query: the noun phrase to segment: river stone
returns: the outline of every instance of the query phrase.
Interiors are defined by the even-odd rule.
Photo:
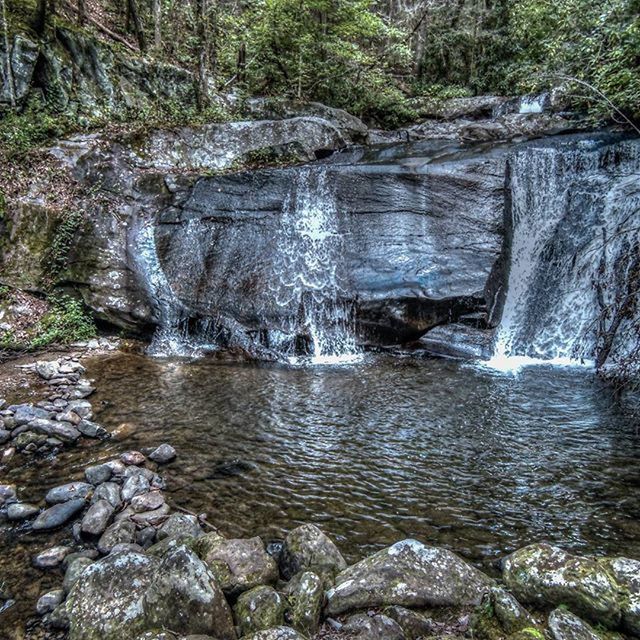
[[[110,503],[115,509],[119,509],[122,505],[122,502],[120,486],[114,482],[104,482],[95,488],[91,501],[93,503],[103,499]]]
[[[15,425],[20,426],[24,425],[34,420],[40,419],[48,420],[51,416],[50,412],[41,408],[28,404],[20,404],[12,407],[14,414]]]
[[[118,543],[111,549],[110,554],[114,554],[126,552],[127,553],[131,552],[140,553],[144,553],[144,549],[140,545],[136,543]]]
[[[158,530],[157,535],[157,540],[160,541],[166,538],[184,538],[182,537],[197,538],[204,535],[204,533],[196,517],[188,514],[172,514]]]
[[[105,428],[98,424],[89,420],[83,419],[76,425],[76,429],[85,437],[97,439],[106,439],[110,437],[109,432]]]
[[[30,430],[50,436],[58,438],[66,442],[72,442],[76,440],[80,437],[80,432],[69,423],[43,419],[36,419],[29,422],[28,426]]]
[[[100,535],[105,531],[115,511],[114,507],[106,500],[102,499],[95,502],[89,508],[82,519],[81,528],[82,533],[95,536]]]
[[[63,525],[84,508],[86,501],[82,498],[76,498],[63,503],[56,504],[40,513],[32,525],[33,530],[47,530],[56,528]]]
[[[150,485],[149,480],[140,474],[129,476],[124,482],[121,493],[123,501],[127,503],[134,497],[150,491]]]
[[[154,580],[159,561],[142,554],[131,553],[108,556],[94,563],[83,571],[68,595],[66,606],[69,617],[69,640],[123,640],[127,638],[134,638],[146,629],[145,621],[144,596]]]
[[[408,640],[416,640],[434,635],[435,627],[432,621],[417,611],[398,606],[392,606],[384,609],[383,614],[398,623]]]
[[[136,496],[131,501],[130,508],[136,513],[141,513],[147,511],[152,511],[161,507],[165,504],[165,499],[163,495],[160,491],[151,491],[148,493]]]
[[[57,419],[59,421],[69,422],[70,423],[77,427],[82,420],[82,418],[77,414],[73,411],[69,410],[65,412],[58,414]]]
[[[85,478],[90,484],[99,485],[108,481],[109,481],[112,475],[112,470],[107,464],[100,464],[102,465],[91,466],[85,469]]]
[[[289,532],[285,539],[280,559],[280,570],[285,579],[290,579],[299,572],[305,570],[311,570],[322,576],[329,576],[333,578],[336,574],[345,569],[347,565],[342,555],[334,543],[316,526],[312,524],[305,524]]]
[[[176,458],[176,451],[170,444],[164,443],[155,449],[149,456],[151,460],[159,464],[165,464],[171,461]]]
[[[7,516],[10,521],[21,521],[32,517],[38,514],[40,510],[38,506],[26,503],[11,503],[7,509]]]
[[[108,527],[98,542],[98,550],[103,554],[109,553],[114,546],[120,543],[134,543],[136,530],[135,524],[129,520],[124,519],[116,522]]]
[[[72,411],[81,417],[81,418],[89,420],[92,416],[92,406],[90,402],[85,400],[72,400],[67,404],[67,409]]]
[[[162,559],[153,581],[144,597],[143,604],[149,627],[156,628],[169,628],[174,632],[186,634],[210,634],[221,640],[232,640],[236,638],[231,611],[214,576],[196,554],[185,546],[172,541],[172,545]]]
[[[260,631],[249,636],[245,636],[242,640],[306,640],[305,636],[302,635],[290,627],[284,626],[280,626],[268,630]]]
[[[87,558],[93,560],[99,557],[99,552],[95,549],[90,548],[86,548],[69,554],[65,558],[63,564],[65,568],[68,568],[72,562],[79,558]]]
[[[553,640],[602,640],[602,638],[585,622],[568,610],[560,609],[556,609],[549,614],[548,624]]]
[[[506,585],[519,601],[526,604],[549,606],[567,605],[578,614],[609,626],[617,626],[621,618],[621,612],[618,591],[619,587],[604,566],[594,559],[570,555],[561,549],[547,544],[542,543],[528,546],[515,552],[506,558],[503,564],[503,578]]]
[[[341,630],[347,637],[362,640],[406,640],[406,636],[398,623],[385,615],[379,614],[371,616],[362,613],[351,616],[347,619]]]
[[[141,527],[153,526],[157,527],[164,523],[170,512],[170,507],[164,502],[159,508],[149,511],[138,513],[134,513],[130,506],[131,514],[131,520]]]
[[[289,582],[285,590],[288,606],[288,611],[292,626],[302,633],[309,635],[315,634],[319,627],[321,613],[324,600],[323,580],[316,573],[305,571],[298,574]]]
[[[71,552],[71,548],[66,546],[55,546],[45,550],[34,557],[33,562],[34,566],[41,569],[49,569],[54,568],[62,564],[66,556]]]
[[[49,504],[57,504],[80,498],[85,499],[87,498],[93,489],[93,485],[82,482],[73,482],[67,484],[55,487],[48,491],[45,497],[45,501]]]
[[[200,556],[215,575],[226,595],[234,597],[259,585],[275,583],[278,578],[277,567],[272,557],[267,554],[263,541],[258,537],[247,539],[223,539],[217,536],[217,539],[210,538],[206,547],[206,552]],[[198,554],[202,550],[204,546],[198,546]]]
[[[63,581],[63,589],[65,593],[69,593],[74,585],[87,567],[93,564],[94,560],[87,557],[78,557],[68,564]]]
[[[129,451],[121,454],[120,459],[125,465],[131,465],[138,466],[143,465],[146,461],[145,455],[138,451]]]
[[[5,429],[0,428],[0,445],[4,444],[10,440],[12,435],[11,432]]]
[[[56,589],[42,595],[38,600],[36,606],[36,611],[38,615],[42,616],[53,611],[56,607],[62,603],[65,594],[62,589]]]
[[[270,586],[261,585],[243,593],[239,597],[234,608],[235,619],[239,627],[241,636],[247,635],[279,626],[284,625],[284,603],[282,597]]]
[[[624,630],[633,635],[640,637],[640,561],[619,557],[606,561],[606,565],[610,570],[619,586],[626,592],[621,600],[622,622]]]
[[[492,580],[450,551],[425,545],[415,540],[408,539],[397,543],[373,555],[350,567],[337,576],[335,587],[327,592],[327,610],[330,615],[335,615],[346,611],[388,605],[395,605],[413,607],[456,606],[477,605],[492,585]]]
[[[57,361],[37,361],[35,367],[35,369],[39,376],[46,380],[50,380],[59,374],[60,363]]]
[[[0,484],[0,506],[16,501],[16,489],[15,485]]]

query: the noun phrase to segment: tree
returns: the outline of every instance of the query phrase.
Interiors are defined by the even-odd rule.
[[[5,0],[0,0],[0,5],[3,29],[3,36],[6,55],[5,56],[5,77],[9,89],[10,103],[12,108],[16,107],[15,91],[11,61],[9,35],[9,31]]]
[[[154,47],[157,53],[160,51],[162,44],[161,28],[162,12],[162,5],[161,0],[152,0],[152,11],[154,30]]]
[[[81,26],[85,24],[86,20],[86,0],[78,0],[77,6],[78,24]]]
[[[145,53],[146,49],[146,40],[142,23],[138,9],[137,2],[136,0],[127,0],[128,4],[128,16],[132,22],[140,51]]]

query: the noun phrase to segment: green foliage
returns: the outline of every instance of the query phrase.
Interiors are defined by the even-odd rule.
[[[24,111],[20,113],[12,111],[7,112],[0,120],[0,148],[9,158],[20,155],[45,144],[51,140],[69,133],[79,128],[77,122],[72,116],[58,113],[38,103],[33,103],[26,106]]]
[[[75,236],[83,220],[83,216],[80,211],[74,210],[72,211],[65,211],[59,223],[56,228],[50,245],[46,254],[45,259],[47,266],[47,276],[48,282],[44,284],[51,286],[62,274],[67,266],[68,256]]]
[[[82,303],[77,300],[66,295],[57,295],[50,298],[52,305],[51,310],[41,318],[34,331],[34,335],[29,344],[29,348],[34,349],[42,348],[51,344],[69,344],[73,342],[90,339],[96,335],[96,328],[91,318],[86,315]]]
[[[319,101],[349,110],[357,115],[382,120],[402,121],[409,118],[404,96],[393,83],[393,71],[410,63],[410,52],[404,43],[406,36],[399,30],[388,25],[374,10],[372,0],[258,0],[237,14],[220,15],[221,31],[225,34],[218,51],[219,71],[224,78],[236,76],[247,92]],[[242,47],[246,53],[246,69],[237,69],[237,55]]]

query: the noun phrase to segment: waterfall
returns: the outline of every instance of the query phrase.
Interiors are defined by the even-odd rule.
[[[300,337],[305,345],[301,350],[307,352],[313,363],[347,362],[359,358],[355,337],[355,315],[352,302],[348,299],[343,264],[343,237],[339,229],[338,210],[335,194],[328,171],[323,167],[307,167],[296,172],[292,187],[283,204],[274,260],[274,278],[270,288],[278,306],[288,313],[288,319],[281,331],[271,331],[270,342],[289,343],[285,351],[292,361],[297,361],[300,350]]]
[[[571,146],[555,145],[532,145],[514,153],[509,160],[509,188],[510,209],[507,214],[509,270],[507,292],[490,365],[503,370],[538,362],[562,364],[591,364],[596,357],[615,309],[625,297],[639,243],[640,197],[639,179],[640,163],[638,144],[621,142],[613,147],[594,141],[584,140]],[[622,339],[617,339],[618,348],[626,349]]]

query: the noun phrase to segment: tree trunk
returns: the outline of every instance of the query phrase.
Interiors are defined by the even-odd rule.
[[[246,81],[246,45],[243,41],[240,46],[238,53],[237,64],[237,79],[240,84],[244,84]]]
[[[208,79],[209,61],[208,28],[208,5],[207,0],[196,0],[196,17],[199,48],[198,67],[198,81],[196,94],[198,109],[202,112],[209,104]]]
[[[144,32],[137,5],[135,0],[128,0],[129,15],[133,23],[134,28],[140,51],[145,53],[146,49],[146,42]]]
[[[4,43],[6,55],[5,62],[5,77],[9,89],[10,103],[12,108],[16,107],[15,91],[12,68],[11,65],[11,54],[9,39],[5,0],[0,0],[1,4],[1,8]]]
[[[86,0],[78,0],[77,8],[78,16],[78,24],[81,26],[85,24],[86,18]]]
[[[162,42],[161,33],[161,23],[162,17],[161,0],[152,0],[152,9],[154,29],[154,47],[157,53],[160,50]]]

